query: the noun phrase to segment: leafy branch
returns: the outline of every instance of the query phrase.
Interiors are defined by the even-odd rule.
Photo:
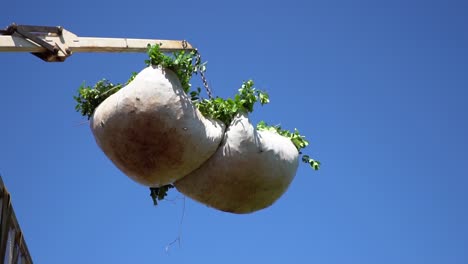
[[[301,155],[302,154],[301,150],[309,145],[309,142],[305,138],[305,136],[302,136],[297,129],[294,129],[294,133],[288,130],[282,129],[280,125],[275,126],[271,126],[264,122],[265,121],[260,121],[257,125],[257,130],[264,131],[269,131],[274,132],[280,135],[290,139],[295,146]],[[315,160],[304,154],[302,157],[302,161],[310,165],[314,170],[318,170],[321,164],[320,161]]]
[[[159,187],[150,187],[150,195],[152,198],[154,205],[157,206],[158,202],[159,201],[163,200],[167,195],[168,190],[174,188],[174,186],[170,184]]]
[[[126,85],[130,83],[134,78],[138,74],[134,72],[127,82],[124,84],[112,84],[109,80],[103,79],[99,81],[93,86],[86,86],[84,82],[78,89],[78,95],[73,97],[77,104],[75,107],[76,111],[80,112],[84,116],[86,116],[89,120],[93,114],[95,110],[103,101]]]
[[[164,68],[172,70],[177,76],[180,81],[183,88],[186,93],[189,93],[191,85],[190,80],[193,74],[200,72],[204,72],[206,68],[206,62],[202,64],[200,60],[196,60],[197,53],[196,49],[189,52],[184,51],[184,50],[173,53],[172,56],[167,55],[163,53],[160,49],[160,45],[157,44],[153,45],[148,44],[147,51],[149,58],[145,62],[147,66],[160,66]]]
[[[202,63],[195,59],[198,52],[194,51],[187,52],[183,51],[174,52],[172,55],[165,55],[160,49],[160,45],[156,44],[154,45],[148,45],[147,52],[149,59],[145,60],[146,66],[155,65],[159,65],[164,68],[172,70],[177,76],[180,81],[183,88],[187,94],[190,90],[190,80],[193,74],[206,70],[206,63]],[[74,108],[83,115],[90,119],[93,114],[95,109],[106,99],[132,81],[138,73],[133,73],[129,80],[124,84],[114,84],[105,79],[99,81],[93,86],[87,86],[83,83],[78,90],[78,95],[73,97],[77,104]]]
[[[309,157],[309,155],[303,155],[302,157],[302,161],[305,163],[309,164],[314,170],[318,170],[319,169],[321,164],[320,161],[315,160]]]
[[[219,120],[228,126],[231,122],[236,114],[242,112],[253,112],[255,103],[259,102],[263,105],[269,103],[269,97],[267,93],[256,89],[252,80],[244,81],[242,85],[238,90],[238,94],[235,95],[234,99],[230,98],[225,99],[220,97],[208,99],[200,99],[200,89],[191,92],[192,101],[198,109],[204,116]]]

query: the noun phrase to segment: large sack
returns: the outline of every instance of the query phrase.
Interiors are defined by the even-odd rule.
[[[152,187],[157,187],[174,182],[197,168],[209,158],[217,149],[222,139],[225,126],[220,122],[207,119],[193,106],[189,97],[185,94],[177,77],[172,71],[155,66],[146,68],[140,72],[132,82],[108,98],[97,107],[91,121],[91,128],[98,145],[113,163],[128,176],[139,183]]]
[[[220,210],[235,213],[250,213],[267,207],[274,203],[287,189],[295,175],[298,165],[298,151],[289,139],[269,131],[257,131],[249,121],[245,113],[236,117],[228,128],[221,146],[210,159],[195,171],[174,183],[176,187],[180,192],[193,199]]]

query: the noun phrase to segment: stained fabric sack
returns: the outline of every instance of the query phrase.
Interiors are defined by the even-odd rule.
[[[173,184],[182,194],[209,206],[224,211],[235,213],[250,213],[267,207],[274,203],[287,189],[294,177],[298,166],[298,151],[289,139],[270,131],[257,131],[250,122],[246,114],[236,116],[227,130],[221,146],[211,158],[198,169]]]
[[[97,107],[91,121],[91,128],[97,143],[102,150],[113,163],[130,178],[146,186],[157,187],[172,183],[199,167],[214,154],[221,142],[225,127],[221,122],[204,118],[191,102],[190,98],[185,94],[175,73],[167,69],[155,66],[145,68],[139,73],[132,82],[108,98]]]

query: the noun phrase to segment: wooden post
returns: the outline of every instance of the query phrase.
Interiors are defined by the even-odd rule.
[[[10,242],[13,249],[11,253],[11,263],[5,263],[6,264],[16,264],[21,258],[21,263],[26,264],[32,264],[32,260],[22,234],[22,232],[15,215],[11,202],[11,197],[4,184],[2,180],[0,174],[0,198],[1,210],[0,235],[0,263],[4,263],[5,259],[8,242],[9,235],[11,230],[14,230],[14,234],[11,238]]]
[[[9,232],[10,228],[11,212],[11,206],[10,195],[6,189],[7,188],[3,188],[0,190],[1,192],[1,201],[2,205],[1,216],[0,239],[0,258],[1,262],[3,262],[5,258],[7,246]]]

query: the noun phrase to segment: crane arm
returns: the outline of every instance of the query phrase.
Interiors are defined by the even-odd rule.
[[[194,48],[187,42],[183,40],[136,39],[130,38],[109,38],[79,37],[73,33],[60,27],[30,26],[12,24],[5,30],[0,30],[0,52],[29,52],[48,62],[59,62],[63,61],[74,53],[79,52],[146,52],[148,44],[160,44],[161,50],[165,52],[183,50],[193,50]]]

